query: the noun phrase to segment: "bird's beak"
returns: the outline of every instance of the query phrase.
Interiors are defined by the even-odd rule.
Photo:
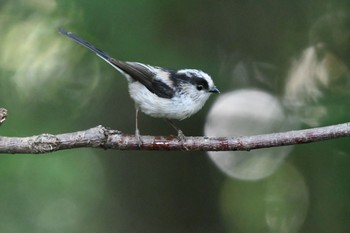
[[[214,86],[208,91],[211,93],[220,93],[220,91]]]

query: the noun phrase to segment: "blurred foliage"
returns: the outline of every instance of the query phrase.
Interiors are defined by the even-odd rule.
[[[222,93],[249,87],[265,91],[280,101],[288,115],[296,121],[294,125],[298,128],[338,123],[348,121],[350,24],[349,18],[350,2],[345,0],[309,1],[264,1],[192,0],[184,1],[134,0],[128,1],[46,0],[2,0],[0,4],[0,106],[9,110],[7,121],[0,127],[0,134],[8,136],[27,136],[46,132],[59,133],[84,129],[100,124],[129,133],[134,133],[134,106],[128,95],[126,81],[114,69],[90,52],[58,34],[57,28],[62,27],[81,36],[113,56],[122,60],[135,61],[171,68],[200,68],[210,73]],[[346,139],[295,147],[283,165],[271,176],[254,182],[229,178],[219,171],[203,153],[103,151],[86,149],[65,151],[47,155],[2,155],[0,165],[0,232],[243,232],[348,232],[350,228],[347,218],[350,208],[347,200],[350,195],[349,178],[350,148]],[[202,135],[206,113],[215,100],[213,96],[200,113],[178,124],[186,135]],[[140,129],[142,134],[161,135],[175,134],[165,122],[142,115],[140,121]]]

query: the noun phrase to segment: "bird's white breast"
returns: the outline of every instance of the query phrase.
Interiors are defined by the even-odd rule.
[[[197,112],[202,108],[209,96],[209,94],[202,95],[198,98],[177,93],[174,97],[170,99],[166,98],[161,98],[148,90],[145,86],[138,82],[130,82],[129,85],[129,92],[131,97],[135,102],[138,106],[142,112],[153,117],[162,118],[181,120],[191,116]]]

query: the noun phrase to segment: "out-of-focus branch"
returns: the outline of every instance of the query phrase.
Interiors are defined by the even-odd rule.
[[[336,125],[310,129],[285,132],[252,136],[230,137],[186,137],[185,141],[178,140],[176,137],[170,136],[166,137],[162,136],[142,136],[142,144],[140,147],[137,138],[133,135],[128,135],[122,134],[118,131],[108,129],[102,126],[98,126],[87,130],[57,135],[48,134],[44,134],[28,137],[0,137],[0,153],[26,153],[31,154],[42,153],[46,153],[60,150],[78,148],[94,148],[124,150],[159,150],[168,151],[172,150],[195,151],[247,151],[255,149],[308,143],[350,136],[350,123],[345,123]]]
[[[7,109],[3,108],[0,108],[0,125],[6,120],[7,114],[8,113]]]

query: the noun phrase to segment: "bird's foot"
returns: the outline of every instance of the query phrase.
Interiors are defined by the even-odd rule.
[[[142,141],[140,133],[138,129],[136,129],[135,132],[135,136],[139,147],[141,147],[143,143],[143,141]]]
[[[181,130],[178,130],[178,135],[177,137],[179,141],[182,145],[182,146],[185,150],[189,150],[185,145],[186,140],[186,136],[184,134]]]

